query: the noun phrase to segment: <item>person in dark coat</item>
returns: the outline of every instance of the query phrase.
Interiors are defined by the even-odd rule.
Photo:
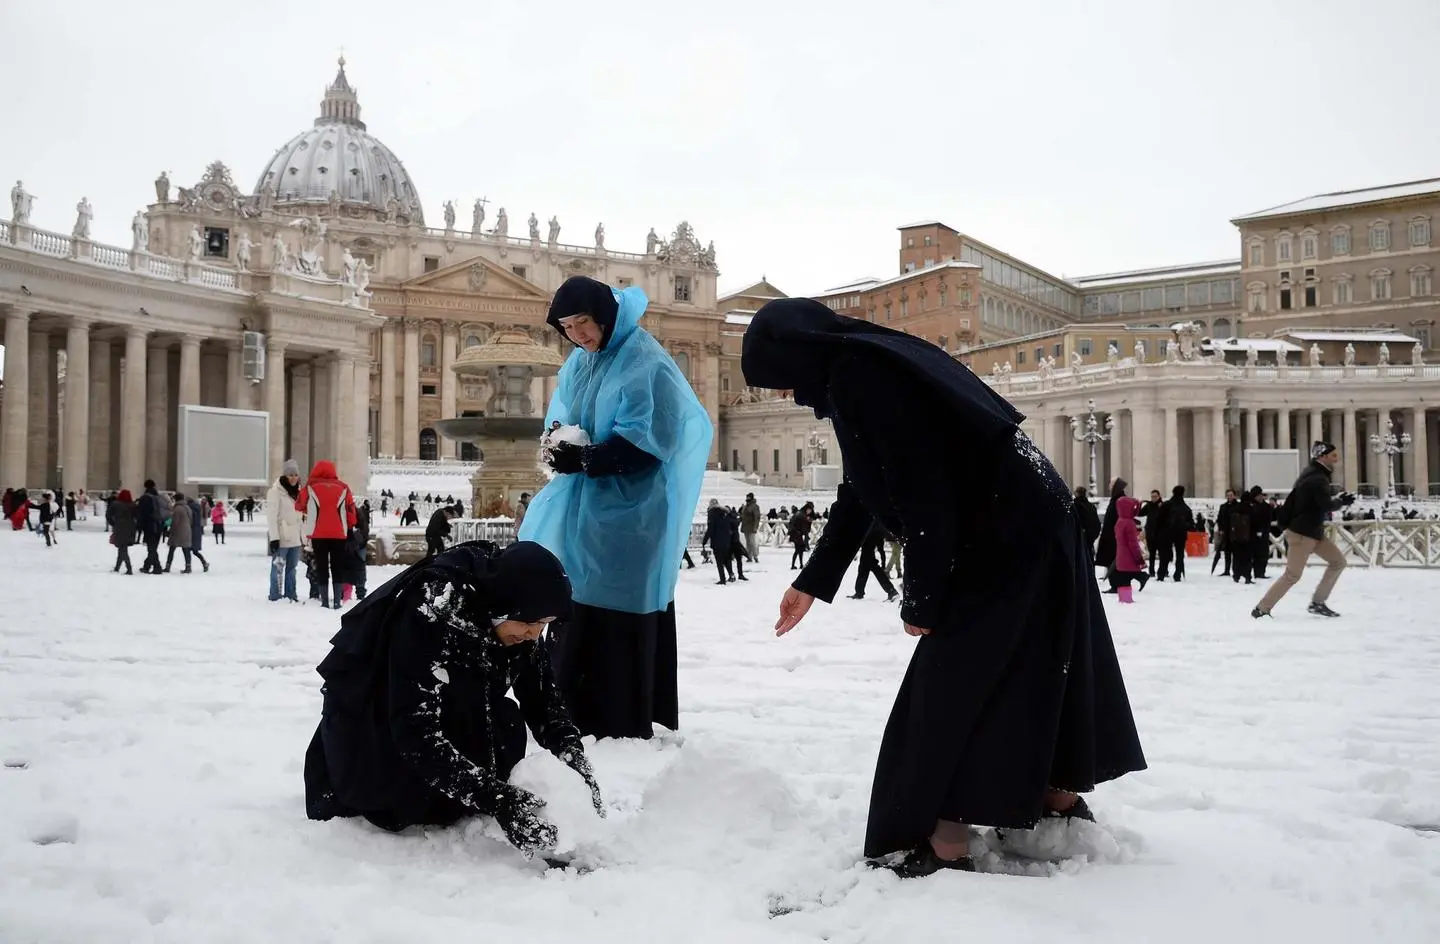
[[[748,559],[748,554],[744,539],[741,532],[741,520],[739,511],[733,508],[726,508],[726,518],[731,537],[731,558],[736,575],[736,579],[749,582],[744,574],[744,562]]]
[[[906,633],[919,638],[883,737],[872,790],[864,853],[871,858],[906,851],[894,870],[908,878],[946,869],[970,870],[967,824],[1025,829],[1047,816],[1093,818],[1079,793],[1146,766],[1071,492],[1039,449],[1019,428],[1024,416],[940,348],[920,338],[843,316],[808,298],[770,301],[754,317],[743,338],[742,369],[748,386],[787,390],[833,424],[845,471],[827,526],[809,564],[783,596],[776,631],[780,636],[795,628],[817,598],[831,601],[874,519],[902,538],[905,556],[901,616]],[[963,444],[964,449],[932,449],[935,442]]]
[[[75,493],[72,491],[66,493],[64,501],[64,513],[67,531],[73,531],[73,524],[76,519],[77,507],[77,501]]]
[[[1116,571],[1117,545],[1115,526],[1118,520],[1118,499],[1127,496],[1128,482],[1118,476],[1113,482],[1109,502],[1104,516],[1100,535],[1096,548],[1094,565],[1106,568],[1106,578],[1109,588],[1103,592],[1113,594],[1117,592],[1118,583],[1115,577]]]
[[[1258,485],[1251,487],[1250,494],[1251,498],[1252,572],[1255,579],[1268,579],[1266,572],[1270,555],[1270,538],[1273,532],[1276,517],[1275,510],[1266,498],[1262,488]]]
[[[133,568],[129,555],[129,547],[137,542],[137,509],[131,493],[128,489],[122,489],[114,499],[107,503],[106,515],[111,527],[110,543],[116,548],[116,559],[113,572],[118,572],[123,564],[127,575],[133,575]]]
[[[137,503],[137,522],[146,547],[146,558],[141,567],[141,573],[158,574],[162,572],[162,565],[159,558],[158,549],[164,530],[165,512],[154,481],[146,479],[144,483],[144,491]]]
[[[208,573],[209,565],[202,552],[204,530],[206,517],[198,500],[191,498],[187,502],[191,512],[191,554],[202,564],[203,572]]]
[[[330,653],[316,669],[324,680],[322,717],[305,755],[306,814],[313,820],[361,816],[383,829],[395,832],[415,824],[448,825],[472,815],[493,815],[513,845],[529,856],[554,847],[557,830],[540,816],[544,800],[508,782],[512,769],[526,755],[526,726],[539,744],[577,772],[590,787],[597,812],[604,814],[599,792],[580,737],[554,681],[547,650],[537,639],[547,624],[572,612],[570,583],[559,561],[541,546],[522,541],[500,550],[488,542],[463,543],[398,575],[344,615]]]
[[[1075,506],[1077,514],[1080,520],[1087,544],[1093,555],[1095,553],[1096,543],[1101,534],[1101,523],[1098,513],[1088,495],[1088,490],[1084,487],[1078,487],[1075,491]]]
[[[1147,570],[1150,577],[1156,577],[1157,573],[1156,565],[1164,539],[1164,504],[1159,490],[1152,490],[1149,499],[1141,507],[1137,517],[1144,519],[1144,528],[1147,557]]]
[[[450,506],[442,506],[433,513],[426,529],[425,536],[427,548],[426,557],[431,558],[445,551],[445,538],[449,537],[452,531],[450,521],[455,515],[455,509]]]
[[[1185,575],[1186,542],[1194,523],[1192,511],[1184,499],[1185,489],[1183,485],[1176,485],[1172,490],[1171,498],[1165,501],[1158,516],[1159,522],[1155,540],[1159,542],[1160,562],[1159,580],[1164,581],[1169,573],[1173,561],[1173,575],[1176,582],[1181,581]],[[1154,561],[1154,547],[1153,542],[1150,559]]]
[[[879,558],[888,533],[878,520],[874,520],[871,524],[860,547],[855,587],[850,599],[864,599],[868,577],[873,574],[887,595],[887,601],[892,602],[898,597],[893,585],[881,564]]]
[[[717,583],[722,586],[734,580],[730,566],[733,556],[733,547],[731,530],[726,512],[717,499],[711,499],[707,507],[706,516],[706,528],[702,538],[702,545],[708,544],[712,551],[719,578]]]
[[[1231,575],[1234,582],[1238,583],[1243,579],[1246,584],[1253,584],[1252,535],[1254,515],[1252,494],[1244,492],[1227,520],[1227,542],[1230,546],[1231,566]]]
[[[404,527],[409,526],[418,526],[419,522],[419,516],[414,501],[411,501],[407,507],[402,513],[400,519],[400,526]]]
[[[1217,510],[1214,523],[1215,551],[1212,560],[1211,574],[1214,574],[1216,566],[1223,556],[1224,566],[1221,576],[1229,576],[1232,568],[1233,549],[1232,542],[1229,536],[1231,516],[1239,506],[1237,495],[1233,489],[1227,489],[1224,502]]]
[[[1277,516],[1278,524],[1285,529],[1287,552],[1285,571],[1251,612],[1253,618],[1269,616],[1273,608],[1302,577],[1309,557],[1313,553],[1319,555],[1327,566],[1312,597],[1309,613],[1332,618],[1339,615],[1327,605],[1328,598],[1346,565],[1344,554],[1325,535],[1325,524],[1333,512],[1350,507],[1356,496],[1343,492],[1337,497],[1331,497],[1331,474],[1341,458],[1334,445],[1318,440],[1311,447],[1311,462],[1297,479]]]
[[[786,526],[787,536],[793,546],[791,568],[796,571],[805,565],[805,555],[810,549],[810,535],[815,515],[813,503],[808,503],[789,518]]]

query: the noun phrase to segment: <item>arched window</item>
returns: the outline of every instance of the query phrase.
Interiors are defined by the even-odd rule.
[[[673,357],[682,374],[687,380],[691,377],[690,369],[691,367],[689,354],[682,351],[673,352]]]
[[[474,334],[469,334],[465,340],[464,347],[467,349],[474,347],[479,346],[482,342],[479,336]]]
[[[1215,319],[1212,331],[1212,336],[1216,339],[1226,339],[1232,337],[1232,328],[1230,319],[1222,317]]]
[[[471,462],[476,462],[481,461],[481,453],[478,445],[472,442],[462,442],[460,445],[460,457],[462,461]]]
[[[424,460],[435,460],[439,459],[438,438],[434,429],[428,427],[421,430],[419,436],[419,459]]]
[[[420,352],[420,366],[432,368],[437,365],[437,349],[436,340],[433,335],[427,334],[422,337]]]

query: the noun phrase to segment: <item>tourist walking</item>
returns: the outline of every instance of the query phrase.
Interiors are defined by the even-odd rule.
[[[133,568],[129,553],[130,546],[138,542],[137,517],[137,509],[131,493],[128,489],[122,489],[115,498],[107,502],[106,514],[107,520],[110,524],[110,543],[116,548],[116,558],[113,570],[118,573],[123,564],[127,575],[133,575]]]
[[[1312,596],[1308,611],[1316,615],[1335,617],[1340,615],[1329,607],[1327,601],[1346,564],[1344,556],[1338,547],[1325,536],[1325,524],[1332,513],[1353,504],[1355,496],[1346,492],[1332,498],[1330,488],[1332,472],[1340,460],[1340,454],[1334,445],[1316,440],[1310,450],[1312,461],[1297,479],[1280,511],[1279,523],[1285,530],[1287,553],[1285,570],[1251,612],[1252,618],[1271,616],[1274,607],[1300,579],[1311,554],[1317,554],[1327,565]]]
[[[299,602],[296,587],[296,575],[301,556],[302,532],[301,514],[295,505],[300,493],[298,463],[293,459],[284,461],[281,474],[268,491],[266,501],[267,532],[271,565],[270,569],[269,600],[273,602],[281,599],[283,582],[283,597],[293,602]]]
[[[312,549],[322,607],[341,608],[343,593],[343,560],[346,540],[357,521],[357,512],[350,486],[338,478],[334,461],[319,459],[312,468],[308,481],[299,491],[294,504],[305,516],[306,526],[303,532]]]
[[[753,493],[749,493],[739,513],[740,519],[740,530],[744,540],[746,552],[752,563],[758,560],[759,541],[758,536],[762,515],[761,510]]]

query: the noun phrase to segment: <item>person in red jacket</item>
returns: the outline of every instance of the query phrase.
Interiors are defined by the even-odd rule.
[[[306,518],[305,532],[311,545],[322,606],[340,609],[342,600],[342,579],[338,569],[349,533],[358,521],[353,495],[348,485],[339,479],[333,461],[321,460],[315,463],[305,486],[300,489],[295,506]],[[326,591],[333,587],[333,595]]]

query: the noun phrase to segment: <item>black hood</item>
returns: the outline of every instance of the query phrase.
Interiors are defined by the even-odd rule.
[[[619,308],[614,292],[608,285],[585,276],[573,276],[565,281],[556,292],[547,315],[547,323],[557,330],[566,340],[570,340],[560,323],[561,319],[587,313],[602,327],[604,334],[600,350],[604,350],[614,331]]]
[[[791,298],[767,302],[753,317],[742,342],[742,369],[748,386],[793,391],[797,403],[813,407],[819,416],[829,415],[829,384],[835,363],[845,356],[882,358],[905,371],[936,394],[939,400],[957,411],[968,429],[984,439],[1014,430],[1025,417],[964,366],[930,342],[873,323],[842,316],[813,299]]]

